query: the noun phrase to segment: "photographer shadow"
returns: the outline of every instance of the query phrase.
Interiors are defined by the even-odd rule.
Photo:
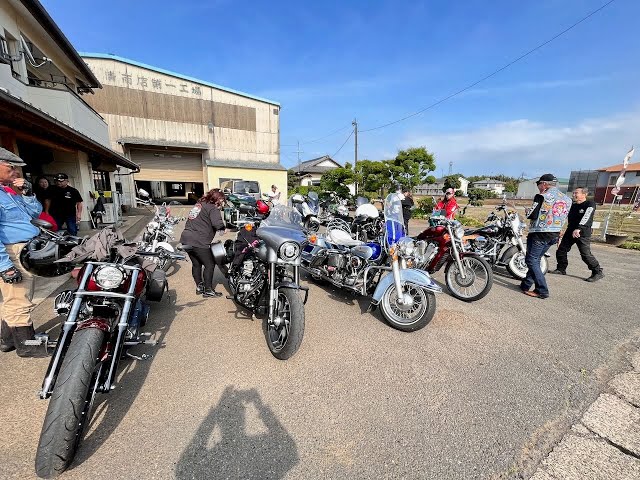
[[[299,461],[297,447],[294,441],[269,407],[265,405],[256,389],[237,390],[232,386],[228,386],[224,391],[217,405],[212,407],[187,447],[183,452],[176,466],[175,479],[209,478],[250,479],[268,478],[272,480],[283,478]]]

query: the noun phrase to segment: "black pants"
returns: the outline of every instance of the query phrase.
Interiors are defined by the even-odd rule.
[[[187,252],[192,262],[192,274],[195,284],[197,285],[203,282],[206,289],[212,289],[212,285],[213,281],[215,262],[210,248],[193,247]]]
[[[590,236],[574,238],[571,229],[567,229],[561,241],[556,253],[557,265],[557,269],[565,271],[568,265],[568,253],[574,244],[576,244],[580,253],[582,259],[592,272],[601,272],[602,270],[597,260],[591,252],[590,248],[591,238]]]

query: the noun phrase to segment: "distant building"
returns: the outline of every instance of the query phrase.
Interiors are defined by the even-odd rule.
[[[486,190],[491,191],[497,195],[501,195],[503,193],[506,186],[504,182],[498,180],[486,178],[482,180],[478,181],[472,183],[472,188]]]
[[[579,187],[583,187],[588,189],[590,198],[591,196],[592,198],[595,194],[597,182],[598,177],[600,173],[598,170],[582,170],[578,171],[571,171],[568,187],[568,191],[571,192]]]
[[[523,199],[533,199],[534,196],[539,193],[536,183],[540,177],[536,177],[536,178],[528,180],[524,180],[519,183],[517,192],[515,195],[516,198]],[[560,191],[564,193],[568,192],[569,179],[565,178],[558,178],[557,186]]]
[[[414,189],[414,195],[431,196],[439,196],[443,195],[443,191],[445,184],[445,177],[436,179],[435,183],[428,184],[424,184],[419,186]],[[463,177],[457,177],[461,185],[457,190],[457,191],[461,192],[463,196],[467,196],[468,188],[470,182]]]
[[[611,192],[622,170],[622,163],[608,167],[604,167],[597,170],[599,172],[595,189],[595,201],[598,203],[612,203],[615,197]],[[618,193],[620,203],[625,204],[633,203],[638,197],[640,190],[640,162],[636,162],[628,165],[625,175],[625,180]]]
[[[300,186],[319,186],[322,174],[326,172],[342,166],[331,158],[328,154],[324,156],[305,161],[292,168],[300,180],[299,182]]]

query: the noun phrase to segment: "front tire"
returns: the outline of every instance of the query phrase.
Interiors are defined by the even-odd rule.
[[[506,265],[507,270],[514,278],[519,280],[523,280],[526,276],[528,269],[525,262],[525,254],[519,251],[512,256],[511,256]],[[548,270],[548,264],[547,257],[543,255],[540,260],[540,266],[543,274],[546,274]]]
[[[402,287],[404,294],[409,294],[413,300],[413,305],[408,308],[399,304],[395,284],[390,285],[383,294],[380,304],[381,311],[385,319],[389,325],[398,330],[406,332],[411,332],[419,330],[425,327],[432,319],[435,313],[436,305],[436,299],[434,294],[426,290],[421,286],[411,283],[404,283]]]
[[[91,417],[91,413],[102,364],[99,357],[105,334],[102,330],[91,328],[75,332],[67,351],[51,397],[45,418],[36,454],[35,465],[37,475],[42,478],[54,478],[66,470],[73,460]]]
[[[303,302],[297,290],[289,288],[279,288],[274,310],[275,316],[281,322],[279,325],[273,324],[269,324],[269,319],[265,318],[263,322],[263,329],[268,347],[274,357],[280,360],[286,360],[292,357],[298,350],[302,342],[305,326],[305,312]]]
[[[446,284],[452,296],[463,301],[470,302],[478,300],[486,296],[492,287],[493,281],[493,273],[491,268],[487,261],[480,257],[474,256],[469,256],[461,259],[465,274],[465,279],[461,276],[456,261],[450,261],[445,270],[445,278]]]

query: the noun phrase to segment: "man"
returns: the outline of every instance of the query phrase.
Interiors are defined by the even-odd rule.
[[[24,345],[24,341],[34,339],[34,331],[30,315],[33,308],[34,278],[20,263],[20,253],[25,244],[39,233],[38,228],[31,224],[31,220],[38,217],[43,208],[31,191],[31,184],[23,178],[18,178],[16,167],[27,165],[20,158],[7,150],[0,148],[0,288],[2,295],[2,321],[0,325],[0,351],[7,352],[16,350],[19,357],[46,357],[46,348]]]
[[[405,188],[402,192],[402,195],[405,197],[401,200],[403,217],[404,220],[405,234],[408,235],[409,230],[408,226],[412,213],[413,208],[414,210],[414,201],[410,190]]]
[[[566,221],[571,204],[571,199],[557,189],[557,178],[552,174],[543,174],[536,183],[540,193],[534,197],[533,204],[527,216],[530,222],[525,261],[528,268],[527,274],[520,287],[524,294],[532,297],[544,299],[549,297],[549,292],[545,277],[540,267],[541,258],[551,246],[557,243],[563,226]],[[533,291],[529,291],[534,283],[535,287]]]
[[[266,194],[269,198],[269,199],[274,206],[279,204],[280,202],[281,193],[278,189],[276,185],[272,185],[271,187],[271,191]]]
[[[60,230],[66,222],[66,230],[72,235],[77,235],[78,229],[78,223],[81,219],[83,204],[83,200],[78,190],[69,185],[68,175],[64,173],[59,173],[54,177],[56,185],[49,188],[47,198],[45,201],[45,212],[51,215],[55,220]]]
[[[573,196],[574,201],[568,215],[568,226],[563,236],[556,254],[557,264],[557,268],[550,273],[565,275],[568,264],[568,259],[567,254],[576,243],[582,259],[592,273],[590,277],[585,280],[591,283],[604,278],[604,275],[598,262],[591,252],[590,246],[592,231],[592,224],[595,212],[596,206],[593,201],[587,199],[588,189],[581,187],[574,189]]]
[[[438,210],[442,211],[442,215],[451,220],[455,219],[457,212],[459,207],[455,198],[455,192],[453,188],[447,188],[445,191],[445,196],[439,201],[437,203],[434,210]]]

